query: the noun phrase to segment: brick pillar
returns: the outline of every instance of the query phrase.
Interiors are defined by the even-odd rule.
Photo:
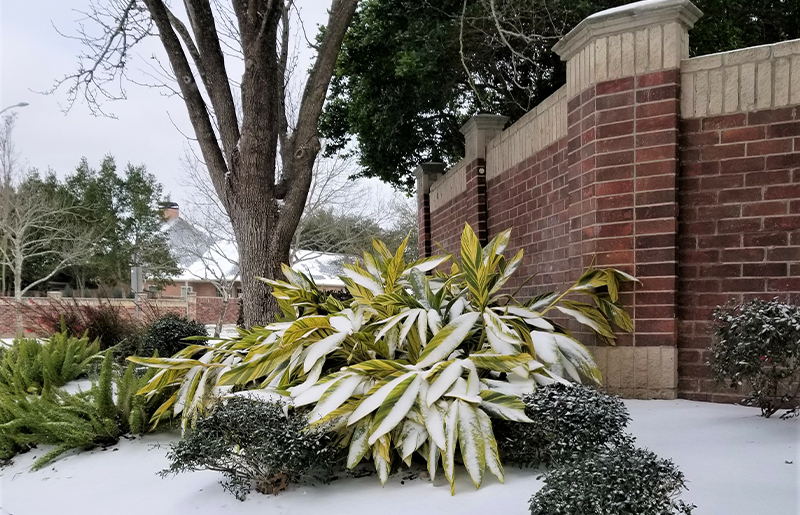
[[[688,30],[702,14],[689,0],[648,0],[597,13],[582,21],[553,48],[567,64],[568,128],[568,175],[570,195],[570,269],[575,276],[593,260],[597,267],[614,266],[636,275],[643,284],[623,293],[622,298],[634,317],[634,334],[620,337],[616,347],[597,346],[593,349],[604,374],[605,387],[626,397],[675,397],[677,384],[677,198],[680,61],[688,56]]]
[[[466,221],[473,229],[482,245],[488,244],[488,238],[486,192],[486,144],[501,132],[509,118],[505,116],[486,114],[480,114],[472,117],[459,129],[465,136],[466,189],[467,201],[465,217]]]
[[[431,184],[437,180],[445,171],[445,167],[444,163],[429,162],[420,164],[415,171],[417,182],[418,220],[418,248],[420,257],[432,256],[431,228],[430,193]]]

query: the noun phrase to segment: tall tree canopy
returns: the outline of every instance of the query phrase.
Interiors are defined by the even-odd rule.
[[[161,0],[92,0],[85,22],[78,29],[78,37],[86,43],[77,71],[59,81],[66,86],[72,99],[85,98],[94,110],[102,111],[101,100],[125,98],[124,92],[116,89],[128,71],[137,43],[156,36],[164,52],[154,58],[171,78],[160,84],[183,99],[203,162],[208,169],[213,186],[231,220],[239,250],[243,292],[243,312],[245,325],[267,324],[280,310],[267,285],[258,278],[281,278],[281,263],[288,262],[292,237],[299,222],[312,179],[312,166],[320,149],[318,122],[343,37],[359,0],[331,0],[327,24],[314,46],[316,57],[308,71],[300,100],[286,97],[293,65],[289,55],[293,0],[187,0],[178,3]]]
[[[630,3],[626,0],[369,0],[362,2],[347,33],[337,65],[329,97],[320,125],[323,135],[329,138],[328,152],[354,152],[360,160],[362,176],[375,177],[413,191],[415,165],[432,159],[452,163],[463,157],[463,138],[458,129],[475,112],[487,112],[509,116],[511,124],[561,86],[565,80],[565,66],[551,50],[556,41],[585,17],[600,10]],[[689,34],[693,56],[800,37],[800,2],[793,0],[694,0],[706,14]]]
[[[74,172],[66,178],[64,187],[68,195],[72,196],[80,210],[83,223],[101,230],[99,250],[89,262],[72,268],[72,275],[77,287],[82,290],[88,281],[108,285],[128,284],[131,267],[142,267],[148,279],[163,281],[179,273],[175,259],[171,254],[166,233],[162,230],[163,220],[162,203],[167,200],[163,195],[163,188],[153,174],[149,173],[143,165],[135,166],[129,163],[121,176],[118,172],[113,156],[105,156],[98,170],[90,168],[85,157]]]

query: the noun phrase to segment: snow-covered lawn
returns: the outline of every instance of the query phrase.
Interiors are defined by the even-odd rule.
[[[162,479],[155,473],[166,466],[166,446],[177,436],[161,434],[123,442],[112,448],[70,455],[37,472],[29,472],[31,462],[44,451],[39,449],[17,458],[14,463],[0,472],[0,511],[3,515],[54,514],[106,515],[149,514],[283,514],[301,515],[317,513],[346,514],[374,511],[383,515],[444,513],[526,515],[529,497],[540,487],[536,471],[506,467],[506,482],[503,486],[487,474],[484,484],[477,492],[462,469],[453,498],[446,483],[439,478],[433,486],[425,479],[409,479],[408,469],[393,475],[383,489],[376,477],[344,478],[327,485],[298,485],[275,497],[253,493],[243,504],[221,489],[216,472],[198,472]],[[626,401],[633,419],[630,428],[640,443],[663,457],[671,457],[686,475],[690,490],[683,498],[698,505],[696,515],[792,515],[800,513],[800,454],[800,420],[760,419],[755,408],[680,401]]]

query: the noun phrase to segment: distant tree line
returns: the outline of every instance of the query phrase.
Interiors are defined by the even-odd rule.
[[[107,287],[127,293],[132,266],[142,266],[148,279],[165,282],[179,271],[170,250],[166,233],[162,230],[163,218],[161,203],[167,200],[163,195],[162,186],[142,165],[136,166],[129,164],[119,173],[113,156],[105,156],[98,169],[92,169],[84,157],[74,171],[61,180],[52,169],[42,173],[34,169],[25,170],[21,167],[11,139],[14,122],[13,117],[6,117],[0,131],[0,150],[3,155],[0,185],[0,294],[20,298],[31,291],[47,288],[50,283],[66,284],[80,295],[90,288]]]

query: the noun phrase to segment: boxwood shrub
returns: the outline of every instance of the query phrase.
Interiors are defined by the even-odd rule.
[[[624,430],[630,420],[629,413],[620,399],[581,385],[566,385],[557,383],[549,386],[540,387],[532,394],[523,397],[526,415],[533,421],[528,423],[497,420],[494,424],[498,448],[508,460],[524,466],[547,466],[570,462],[597,451],[603,446],[624,438]]]

